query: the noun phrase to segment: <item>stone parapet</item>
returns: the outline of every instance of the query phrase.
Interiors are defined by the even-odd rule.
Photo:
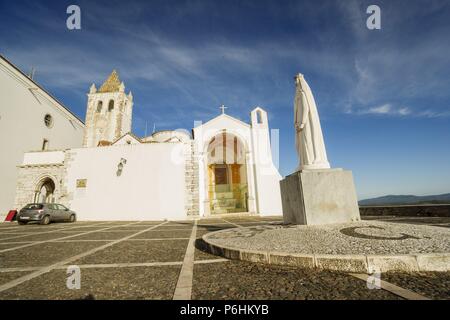
[[[438,204],[434,205],[414,205],[392,206],[360,206],[359,208],[361,216],[406,216],[429,217],[450,217],[450,204],[443,204],[441,205]]]

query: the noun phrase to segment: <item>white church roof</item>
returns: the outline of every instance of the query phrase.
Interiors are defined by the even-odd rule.
[[[242,121],[227,114],[224,113],[194,128],[195,129],[197,129],[201,127],[216,126],[216,124],[222,123],[224,124],[228,122],[229,123],[230,121],[233,122],[237,125],[244,126],[248,128],[250,125],[249,124]]]
[[[130,132],[128,133],[127,133],[112,143],[112,145],[133,144],[140,144],[142,143],[141,139],[134,135],[134,134]]]

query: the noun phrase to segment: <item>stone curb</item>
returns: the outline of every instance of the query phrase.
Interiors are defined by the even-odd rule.
[[[210,253],[233,260],[239,260],[266,264],[296,266],[295,267],[349,272],[364,273],[395,271],[417,272],[422,271],[450,271],[450,253],[434,253],[394,255],[348,255],[288,253],[275,251],[260,251],[234,248],[215,244],[208,240],[209,236],[224,231],[220,230],[215,232],[207,233],[201,237],[205,244],[205,249]]]

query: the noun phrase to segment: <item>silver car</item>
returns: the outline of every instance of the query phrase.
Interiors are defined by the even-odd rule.
[[[29,222],[38,222],[43,225],[47,225],[51,222],[61,222],[59,221],[76,222],[76,213],[70,210],[64,206],[60,204],[40,203],[32,203],[27,205],[21,209],[17,216],[17,220],[20,225],[26,224]]]

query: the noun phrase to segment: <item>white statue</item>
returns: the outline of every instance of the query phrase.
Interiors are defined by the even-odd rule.
[[[296,136],[296,146],[298,155],[300,160],[300,164],[296,171],[312,169],[327,169],[331,167],[327,159],[326,151],[318,113],[315,101],[311,90],[304,78],[302,74],[298,74],[295,78],[296,86],[296,94],[294,104],[294,108]]]

